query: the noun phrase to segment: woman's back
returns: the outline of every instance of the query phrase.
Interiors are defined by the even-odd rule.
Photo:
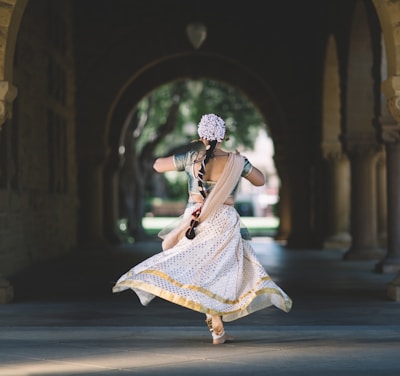
[[[203,179],[203,180],[208,181],[217,182],[219,179],[223,171],[227,161],[229,153],[225,152],[221,150],[217,150],[214,154],[214,157],[210,159],[207,165]],[[196,177],[201,166],[201,163],[196,163],[195,167],[195,171]]]

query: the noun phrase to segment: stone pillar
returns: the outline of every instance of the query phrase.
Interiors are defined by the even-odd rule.
[[[400,272],[398,272],[396,276],[388,285],[387,293],[389,298],[390,298],[395,301],[400,301]]]
[[[324,157],[328,162],[328,179],[326,200],[327,204],[328,221],[327,225],[328,233],[328,237],[324,242],[324,248],[348,248],[351,244],[351,237],[349,232],[350,220],[350,182],[349,165],[347,157],[340,151],[334,152],[328,151],[323,153]]]
[[[0,81],[0,130],[6,119],[10,119],[12,116],[12,104],[17,95],[17,89],[7,81]]]
[[[376,163],[379,150],[376,144],[367,140],[357,143],[355,139],[348,149],[351,165],[351,226],[352,244],[349,251],[344,256],[344,260],[358,260],[381,259],[385,256],[384,250],[380,249],[378,245],[377,234],[377,206],[376,183]]]
[[[378,212],[377,216],[378,224],[378,241],[380,246],[385,249],[387,248],[387,188],[386,165],[386,153],[382,152],[378,157],[377,168],[377,186]]]
[[[388,271],[388,269],[392,269],[399,264],[400,254],[400,235],[399,231],[400,225],[400,127],[400,76],[392,76],[382,83],[382,89],[387,101],[387,108],[390,114],[395,120],[392,124],[385,123],[380,125],[381,138],[386,146],[387,174],[387,211],[388,215],[387,220],[387,253],[385,258],[377,268],[383,271]],[[394,280],[389,284],[387,292],[389,298],[396,301],[400,301],[400,272],[396,272],[398,273]]]
[[[104,244],[105,240],[103,235],[104,229],[103,217],[104,203],[103,185],[104,187],[103,173],[105,157],[105,153],[103,153],[99,150],[88,155],[80,157],[79,168],[80,213],[79,222],[79,234],[80,242],[88,246],[98,246]]]
[[[87,244],[98,244],[102,242],[103,228],[102,202],[103,196],[103,185],[102,170],[101,166],[93,166],[87,169],[84,175],[81,179],[82,186],[82,192],[85,191],[82,196],[83,200],[80,206],[82,211],[80,216],[83,220],[80,224],[80,234],[83,234],[83,241]]]
[[[400,233],[399,229],[400,223],[400,170],[400,142],[395,143],[386,143],[387,179],[387,189],[388,213],[387,224],[388,228],[387,249],[386,257],[376,266],[376,271],[381,272],[388,273],[400,271]],[[400,126],[396,126],[398,129],[400,141]]]
[[[309,161],[309,157],[307,147],[307,142],[303,142],[299,140],[297,145],[291,145],[290,149],[292,163],[289,167],[290,185],[290,209],[291,213],[290,234],[287,240],[287,247],[294,249],[305,249],[316,246],[315,236],[312,232],[311,225],[311,197],[312,193],[311,188],[312,181],[311,174],[311,169]],[[294,164],[293,161],[299,161]]]
[[[9,302],[13,300],[14,295],[14,291],[8,280],[4,279],[0,274],[0,304],[8,303]]]
[[[290,212],[290,200],[289,185],[286,179],[281,179],[281,185],[279,193],[278,215],[280,220],[279,227],[277,233],[275,237],[276,240],[285,241],[288,237],[290,233],[290,225],[291,221]]]
[[[7,81],[0,81],[0,132],[3,125],[7,119],[12,119],[12,104],[17,95],[17,89],[11,84]],[[0,304],[7,303],[13,300],[14,296],[14,290],[9,281],[4,278],[0,275]]]
[[[109,241],[113,244],[118,244],[122,242],[122,239],[117,229],[117,223],[119,215],[119,197],[118,190],[119,184],[118,182],[119,178],[118,173],[120,162],[118,154],[114,152],[110,156],[107,161],[104,172],[104,234],[108,241]]]
[[[280,180],[279,200],[278,207],[278,216],[280,221],[279,225],[275,239],[279,241],[286,241],[290,233],[291,216],[290,207],[290,194],[289,187],[290,185],[287,167],[284,156],[283,157],[284,151],[281,149],[279,154],[277,149],[277,152],[274,157],[275,164]]]

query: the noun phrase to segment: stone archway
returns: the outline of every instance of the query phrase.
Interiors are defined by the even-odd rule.
[[[122,129],[133,107],[150,91],[167,82],[181,78],[194,78],[205,77],[225,82],[240,89],[255,105],[268,123],[272,139],[280,141],[285,138],[285,127],[283,117],[279,110],[280,106],[267,84],[243,67],[230,60],[224,59],[215,55],[197,53],[191,54],[189,53],[165,58],[144,69],[130,78],[117,96],[109,113],[107,122],[108,146],[109,151],[104,173],[104,191],[106,197],[104,211],[105,224],[104,228],[107,238],[115,239],[116,208],[117,202],[117,191],[115,175],[117,171],[119,142]],[[288,223],[289,210],[279,213],[283,218],[282,223]],[[160,77],[161,81],[155,81],[153,77]],[[284,161],[284,157],[278,156],[279,161]],[[289,196],[285,196],[285,200],[289,200]],[[236,77],[233,83],[231,77]],[[280,168],[285,168],[282,162]],[[175,67],[181,68],[178,72]],[[289,208],[289,204],[283,207]]]
[[[0,38],[0,123],[11,114],[11,105],[16,93],[13,83],[13,59],[15,42],[23,12],[29,0],[0,0],[0,25],[1,29]],[[372,0],[380,20],[387,52],[388,68],[388,77],[383,86],[391,113],[400,123],[400,35],[399,31],[400,25],[400,3],[392,0]],[[388,127],[382,126],[382,130],[385,135],[385,140],[392,145],[398,145],[400,128],[396,125]],[[253,97],[259,96],[255,92],[260,86],[255,76],[249,83],[256,82],[256,88],[251,88],[245,82],[238,82],[238,86],[247,87],[247,92]],[[268,94],[268,90],[266,90],[267,95],[259,97],[258,107],[267,112],[268,102],[274,96]],[[277,158],[284,161],[278,165],[282,166],[280,175],[285,168],[284,153],[277,147],[278,154]],[[400,169],[396,171],[396,166],[391,165],[394,170],[388,172],[388,176],[400,176]],[[286,137],[284,132],[276,132],[273,135],[275,141]],[[392,196],[388,207],[398,210]],[[99,158],[102,164],[103,156],[95,154],[92,158]],[[244,74],[240,79],[244,81],[251,74]],[[183,71],[182,75],[197,73],[192,71]],[[219,77],[225,73],[220,65]],[[94,174],[100,177],[102,172],[95,170]],[[394,224],[398,228],[399,220],[395,219]],[[143,93],[146,88],[137,86]],[[395,184],[394,191],[398,192],[398,188]],[[92,216],[96,217],[97,212],[95,210]],[[96,219],[95,224],[97,230],[98,223]],[[100,178],[93,183],[101,182]],[[278,113],[277,119],[281,118]],[[153,86],[158,84],[153,82]],[[389,155],[389,160],[393,159]],[[244,72],[246,68],[242,67]],[[150,77],[148,82],[152,81]]]

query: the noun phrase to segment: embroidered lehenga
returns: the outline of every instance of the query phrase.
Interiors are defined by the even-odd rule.
[[[227,160],[224,174],[215,185],[203,205],[195,237],[191,240],[181,235],[190,223],[193,211],[199,207],[200,203],[188,203],[180,225],[167,235],[163,243],[164,250],[137,265],[120,277],[113,288],[113,292],[119,292],[131,288],[137,295],[143,305],[148,305],[156,296],[190,309],[210,315],[219,315],[226,322],[235,320],[256,311],[273,305],[287,313],[291,308],[292,302],[289,296],[272,280],[258,260],[250,242],[242,238],[240,217],[233,205],[225,204],[226,199],[235,191],[239,179],[251,169],[249,162],[242,156],[232,153]],[[191,180],[195,179],[193,170],[190,166],[195,156],[190,153],[176,157],[177,170],[186,170]]]

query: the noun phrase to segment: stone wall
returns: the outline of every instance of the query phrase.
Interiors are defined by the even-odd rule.
[[[13,107],[13,118],[4,124],[0,136],[0,159],[2,163],[0,167],[0,275],[8,276],[26,267],[46,259],[53,258],[70,250],[76,245],[78,199],[77,188],[74,93],[75,89],[73,61],[71,10],[69,1],[36,0],[29,3],[23,17],[16,44],[14,67],[14,84],[19,91]]]

